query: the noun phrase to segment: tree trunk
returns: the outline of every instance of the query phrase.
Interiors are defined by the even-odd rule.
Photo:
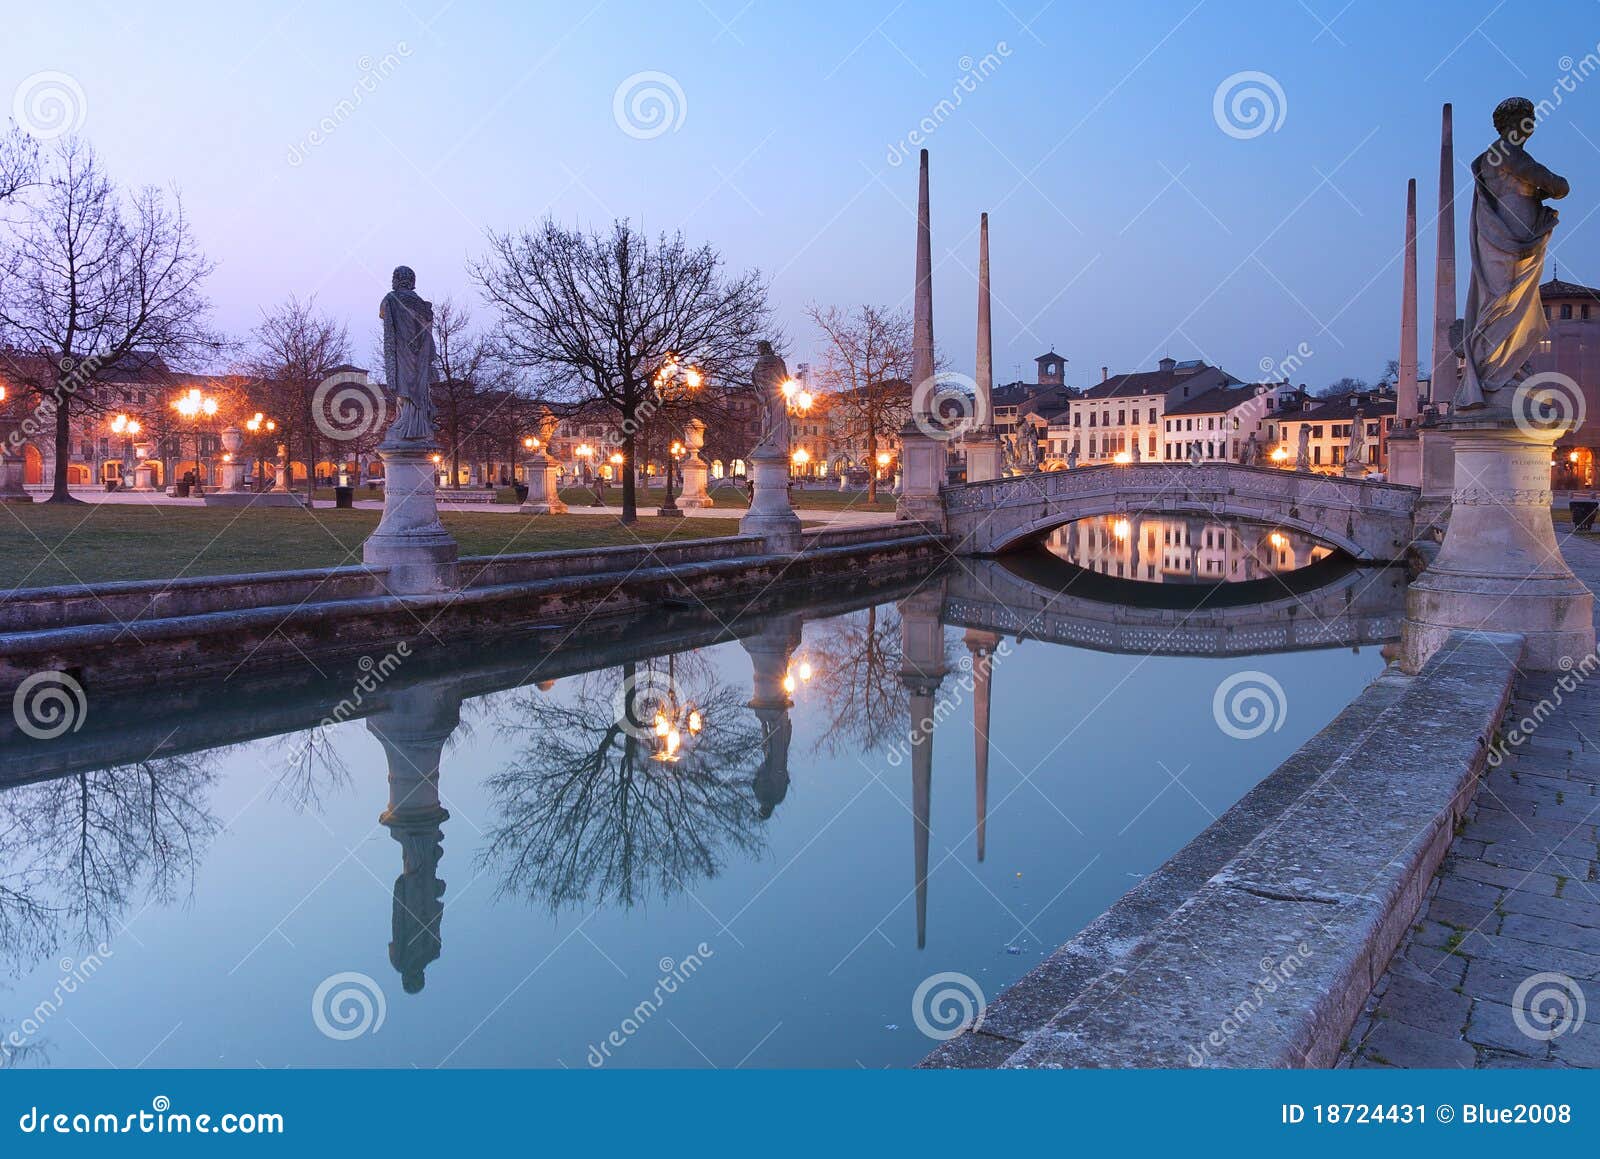
[[[867,434],[867,459],[868,481],[867,499],[868,503],[875,503],[877,499],[878,475],[880,468],[877,461],[877,443],[875,429],[870,425]]]
[[[626,525],[637,522],[637,482],[635,466],[635,436],[632,432],[632,424],[628,423],[626,427],[623,443],[624,462],[620,471],[622,486],[622,509],[621,522]]]
[[[70,495],[68,481],[68,469],[71,453],[68,396],[66,392],[58,389],[55,412],[55,455],[52,492],[47,502],[68,504],[80,502]]]

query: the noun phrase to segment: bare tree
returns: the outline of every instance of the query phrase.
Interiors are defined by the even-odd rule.
[[[197,248],[178,196],[166,197],[152,187],[124,196],[103,170],[90,145],[69,136],[58,142],[37,193],[23,198],[21,219],[0,239],[0,350],[6,351],[8,377],[36,399],[41,419],[53,413],[55,457],[51,502],[74,503],[68,491],[72,411],[102,411],[97,386],[115,380],[118,363],[138,355],[176,361],[219,352],[223,344],[205,322],[209,307],[201,286],[213,267]]]
[[[5,134],[0,136],[0,203],[10,200],[35,180],[37,173],[37,143],[13,124]]]
[[[368,412],[373,421],[350,424],[330,422],[329,415],[317,413],[331,404],[326,396],[319,398],[316,389],[340,366],[349,362],[350,350],[347,328],[317,310],[314,296],[303,301],[291,295],[284,303],[264,313],[262,321],[252,333],[254,350],[248,367],[262,381],[265,394],[276,411],[282,441],[290,448],[292,460],[296,445],[303,449],[308,502],[314,494],[320,446],[335,441],[324,437],[324,429],[356,439],[373,440],[382,433],[376,409]],[[379,405],[375,393],[366,399],[374,409]]]
[[[853,311],[811,304],[806,313],[824,338],[823,359],[817,375],[818,386],[829,392],[829,406],[838,408],[851,434],[865,439],[868,471],[868,501],[877,498],[878,470],[876,459],[880,442],[889,442],[904,420],[912,367],[912,320],[903,312],[864,304]]]
[[[901,620],[894,605],[883,605],[828,620],[813,642],[817,675],[813,686],[822,696],[828,722],[817,739],[816,750],[832,756],[842,751],[861,752],[874,750],[895,733],[903,733],[909,714],[909,695],[901,676]]]
[[[695,366],[704,378],[729,382],[747,380],[755,340],[768,329],[767,285],[756,270],[725,277],[721,256],[710,246],[691,247],[680,234],[651,240],[621,219],[605,235],[566,229],[549,218],[534,230],[490,236],[490,254],[471,269],[486,301],[497,310],[499,346],[510,363],[533,371],[540,395],[570,412],[598,400],[615,413],[626,467],[623,472],[623,523],[637,519],[636,440],[642,423],[664,408],[687,406],[662,396],[663,369],[675,364]]]
[[[439,413],[441,432],[447,441],[451,462],[450,480],[453,486],[458,481],[463,450],[478,451],[476,436],[486,421],[492,420],[495,407],[502,399],[489,399],[484,393],[499,381],[493,344],[486,336],[472,332],[470,312],[447,296],[435,305],[434,328],[439,377],[431,390]]]

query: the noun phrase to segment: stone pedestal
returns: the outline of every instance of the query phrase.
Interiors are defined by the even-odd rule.
[[[557,514],[567,512],[568,507],[560,498],[558,489],[560,473],[559,465],[545,453],[541,452],[524,461],[524,481],[528,488],[527,497],[518,510],[526,514]]]
[[[1415,429],[1392,432],[1388,441],[1388,482],[1420,488],[1422,480],[1421,442]]]
[[[740,641],[752,660],[753,694],[748,704],[760,723],[761,757],[752,784],[760,818],[766,821],[785,797],[790,783],[789,757],[792,732],[790,713],[793,703],[785,686],[793,651],[800,645],[802,621],[799,615],[773,616],[759,632]]]
[[[697,452],[691,452],[681,464],[681,484],[683,493],[675,500],[680,508],[690,509],[709,508],[714,505],[708,491],[709,466]]]
[[[1567,668],[1594,652],[1593,596],[1566,564],[1554,535],[1549,484],[1551,449],[1563,430],[1533,431],[1519,428],[1504,411],[1475,411],[1440,424],[1454,441],[1454,485],[1448,530],[1435,560],[1409,588],[1401,654],[1402,669],[1415,674],[1455,629],[1520,633],[1526,641],[1520,667],[1535,671]]]
[[[1417,428],[1420,446],[1421,493],[1415,512],[1417,538],[1424,538],[1432,527],[1442,528],[1448,521],[1454,485],[1454,445],[1450,431],[1436,424]]]
[[[34,501],[26,491],[24,485],[25,462],[23,444],[20,434],[20,423],[14,419],[0,419],[0,503],[30,503]]]
[[[702,453],[705,441],[706,424],[697,417],[685,424],[683,436],[686,453],[679,470],[682,494],[676,500],[678,506],[685,509],[709,508],[714,505],[708,491],[709,467]]]
[[[364,544],[363,559],[369,566],[389,568],[384,586],[393,594],[421,594],[451,590],[456,586],[457,545],[439,520],[435,490],[434,445],[382,446],[378,448],[385,467],[384,512],[377,528]]]
[[[155,469],[147,464],[139,464],[134,471],[135,483],[132,489],[135,492],[152,492],[156,491],[155,482]]]
[[[1001,478],[1002,460],[1000,443],[991,434],[987,437],[974,438],[966,442],[966,458],[967,482],[975,482],[986,481]]]
[[[766,541],[767,550],[775,552],[794,552],[800,550],[802,535],[801,522],[793,510],[789,497],[789,459],[782,451],[757,450],[750,459],[751,478],[753,484],[751,506],[739,522],[740,533],[746,535],[762,535]]]
[[[901,434],[902,481],[896,512],[896,519],[919,521],[937,527],[942,526],[943,512],[939,491],[945,475],[946,445],[928,435],[914,424],[908,424]]]

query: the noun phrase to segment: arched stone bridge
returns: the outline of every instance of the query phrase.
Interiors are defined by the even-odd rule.
[[[1271,468],[1222,463],[1198,465],[1156,462],[1037,473],[949,487],[941,492],[946,528],[959,555],[994,555],[1019,547],[1068,522],[1099,515],[1164,514],[1236,518],[1301,531],[1364,562],[1389,562],[1401,559],[1413,537],[1413,508],[1419,492],[1411,487]]]

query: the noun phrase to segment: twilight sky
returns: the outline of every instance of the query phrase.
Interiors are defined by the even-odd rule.
[[[1207,358],[1248,380],[1302,347],[1312,352],[1294,378],[1319,386],[1347,374],[1373,378],[1396,352],[1405,178],[1419,178],[1421,302],[1430,311],[1440,103],[1454,101],[1463,296],[1471,158],[1493,138],[1489,111],[1507,94],[1560,100],[1530,145],[1534,155],[1573,182],[1551,250],[1565,278],[1600,283],[1600,79],[1578,79],[1600,65],[1600,7],[1587,0],[1392,3],[1375,0],[1181,0],[1171,3],[711,0],[343,1],[337,5],[181,0],[161,4],[85,1],[8,12],[0,84],[15,119],[48,117],[40,91],[66,92],[73,114],[121,181],[179,186],[205,249],[221,266],[210,287],[224,328],[247,331],[263,306],[298,292],[349,322],[358,358],[369,358],[377,305],[395,263],[414,265],[425,296],[472,298],[464,261],[483,250],[483,231],[531,224],[544,215],[600,227],[618,215],[719,246],[731,264],[768,273],[794,361],[804,361],[816,340],[801,315],[806,302],[910,304],[917,128],[931,152],[936,335],[952,369],[971,371],[978,212],[991,212],[996,378],[1032,377],[1031,358],[1053,344],[1077,386],[1172,355]],[[1213,99],[1226,78],[1247,71],[1271,77],[1272,129],[1216,119]]]

